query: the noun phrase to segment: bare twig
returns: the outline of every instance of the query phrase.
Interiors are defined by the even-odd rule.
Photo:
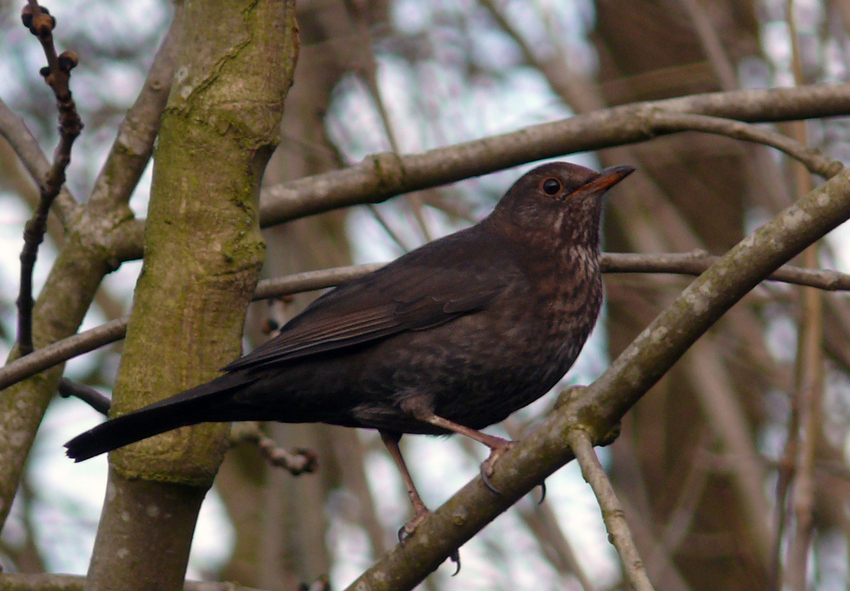
[[[812,173],[827,179],[832,177],[844,168],[842,163],[828,158],[821,152],[783,134],[730,119],[701,115],[656,112],[649,119],[649,125],[656,131],[663,134],[686,131],[695,131],[724,136],[734,139],[766,145],[777,149],[800,162]]]
[[[105,416],[108,415],[111,404],[110,399],[100,393],[96,390],[83,384],[79,384],[65,378],[62,378],[59,383],[58,390],[59,395],[64,398],[75,397],[85,402],[94,409]]]
[[[15,113],[0,99],[0,134],[10,145],[31,177],[37,181],[46,177],[51,165],[44,154],[35,138],[26,126],[22,118]],[[52,208],[63,225],[73,217],[73,212],[78,206],[74,198],[66,186],[63,186]]]
[[[123,339],[126,332],[128,317],[111,321],[95,328],[72,336],[42,348],[28,355],[17,359],[0,369],[0,389],[6,388],[11,385],[56,365],[105,345]]]
[[[33,351],[32,328],[32,274],[39,247],[46,231],[48,211],[65,181],[65,172],[70,162],[72,145],[83,127],[69,88],[70,71],[77,65],[78,59],[74,52],[67,51],[57,56],[52,34],[56,20],[34,0],[30,0],[22,13],[23,24],[40,40],[49,65],[41,70],[46,82],[54,92],[59,112],[59,143],[54,154],[53,164],[39,186],[40,198],[33,217],[26,225],[24,233],[24,246],[20,256],[21,264],[20,294],[17,301],[18,311],[18,343],[20,354],[25,355]]]
[[[603,273],[666,273],[698,276],[721,258],[699,250],[688,253],[675,253],[655,255],[624,253],[603,253],[601,265]],[[812,287],[828,291],[843,291],[850,290],[850,275],[836,271],[807,269],[790,265],[785,265],[770,275],[766,280]]]
[[[295,476],[305,473],[312,473],[318,468],[317,456],[314,452],[303,449],[297,449],[291,452],[279,447],[274,440],[267,436],[260,430],[259,423],[252,421],[235,423],[231,433],[231,444],[236,445],[244,443],[251,443],[256,444],[264,458],[273,466],[285,469]]]
[[[363,264],[316,271],[312,271],[295,274],[275,279],[265,280],[258,283],[254,297],[254,301],[267,299],[271,297],[278,297],[336,286],[357,278],[381,268],[384,264]]]
[[[631,587],[637,591],[654,591],[634,543],[620,503],[608,478],[594,451],[589,435],[579,427],[568,431],[567,441],[581,467],[583,477],[590,485],[598,501],[610,540],[617,550]]]

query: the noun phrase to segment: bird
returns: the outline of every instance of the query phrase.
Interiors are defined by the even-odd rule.
[[[557,384],[573,364],[597,321],[603,298],[600,265],[600,224],[604,194],[635,170],[630,165],[614,166],[598,172],[573,163],[552,161],[530,170],[515,182],[485,219],[474,225],[417,248],[373,272],[328,291],[282,327],[277,336],[223,368],[222,376],[133,412],[114,417],[65,443],[67,456],[78,462],[173,429],[205,422],[272,421],[287,423],[320,423],[377,430],[400,471],[412,505],[413,517],[399,531],[400,540],[411,535],[429,512],[418,493],[399,449],[402,434],[464,435],[489,447],[490,454],[480,467],[487,486],[497,460],[513,442],[481,431],[541,397]]]

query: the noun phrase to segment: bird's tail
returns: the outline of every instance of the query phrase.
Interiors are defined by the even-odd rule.
[[[226,375],[161,401],[138,410],[107,421],[92,429],[81,434],[66,443],[66,454],[77,462],[82,461],[158,434],[181,427],[207,422],[226,421],[230,420],[220,413],[231,396],[232,391],[243,387],[254,380],[246,380],[245,376],[235,373]]]

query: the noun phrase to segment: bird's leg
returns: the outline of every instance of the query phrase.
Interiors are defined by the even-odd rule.
[[[399,530],[398,535],[400,543],[403,543],[406,538],[413,533],[416,527],[430,512],[421,499],[417,491],[411,476],[407,468],[398,444],[401,437],[399,433],[388,432],[381,430],[380,435],[387,449],[395,462],[401,473],[414,511],[414,517],[409,521]]]
[[[405,540],[411,535],[419,524],[430,512],[421,499],[417,491],[403,458],[398,444],[401,438],[401,434],[379,430],[381,438],[400,471],[404,480],[414,512],[414,517],[399,529],[398,536],[399,542],[403,545]],[[455,550],[449,557],[457,566],[457,570],[452,576],[456,575],[460,570],[460,562],[459,551]]]
[[[431,424],[471,438],[489,447],[492,450],[489,456],[481,465],[481,474],[483,482],[490,490],[496,494],[500,494],[490,481],[490,477],[494,471],[494,465],[500,455],[510,448],[514,442],[495,436],[489,435],[480,431],[467,427],[431,413],[423,416],[417,416],[417,418]]]

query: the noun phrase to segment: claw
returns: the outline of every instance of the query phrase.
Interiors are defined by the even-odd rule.
[[[403,546],[406,540],[412,536],[416,528],[431,512],[423,507],[423,508],[416,513],[415,517],[398,529],[398,537],[399,543]]]
[[[494,472],[494,465],[498,458],[513,445],[514,442],[502,440],[503,443],[500,446],[491,448],[491,452],[488,458],[481,464],[480,471],[481,477],[483,482],[488,489],[496,495],[500,495],[501,493],[491,482],[490,477]]]
[[[540,484],[541,494],[541,496],[537,504],[540,505],[543,503],[546,497],[546,491],[547,493],[546,485],[545,481]]]
[[[499,496],[501,493],[492,483],[488,474],[485,468],[484,464],[482,464],[480,473],[482,481],[487,488],[493,493]],[[492,474],[492,468],[488,471]]]
[[[461,565],[459,553],[459,549],[455,549],[449,557],[452,562],[456,564],[456,571],[450,576],[454,577],[459,573],[461,569]]]

